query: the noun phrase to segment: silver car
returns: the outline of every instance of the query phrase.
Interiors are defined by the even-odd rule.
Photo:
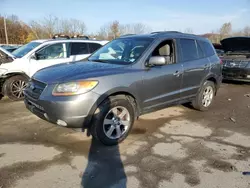
[[[33,76],[24,92],[26,107],[32,112],[41,118],[61,126],[75,128],[88,128],[95,139],[97,139],[106,145],[113,145],[118,143],[125,139],[131,129],[136,118],[141,115],[174,105],[191,102],[196,109],[203,111],[208,109],[211,105],[221,82],[222,76],[222,66],[213,46],[207,39],[193,35],[176,32],[154,32],[154,33],[143,35],[130,35],[121,37],[110,42],[90,56],[87,61],[81,61],[68,63],[57,65],[40,70]]]

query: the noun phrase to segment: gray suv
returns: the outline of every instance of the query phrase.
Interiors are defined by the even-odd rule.
[[[154,33],[143,35],[131,35],[123,36],[110,42],[98,50],[89,57],[87,61],[81,61],[62,64],[53,66],[40,70],[33,76],[24,92],[26,107],[32,112],[41,118],[64,127],[79,128],[88,128],[94,138],[106,145],[114,145],[125,139],[132,127],[134,122],[140,115],[158,110],[169,106],[191,102],[194,108],[203,111],[207,110],[211,105],[222,80],[222,69],[221,62],[217,55],[213,46],[207,39],[193,35],[176,32],[154,32]]]

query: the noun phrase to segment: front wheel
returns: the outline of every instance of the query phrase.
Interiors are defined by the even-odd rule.
[[[102,103],[100,105],[97,109],[93,117],[93,119],[91,127],[91,132],[93,137],[101,142],[106,145],[115,145],[124,140],[128,135],[133,125],[135,117],[135,109],[133,105],[129,99],[122,95],[117,95],[119,96],[114,96],[110,97],[107,99]]]
[[[215,86],[214,82],[208,81],[206,81],[203,85],[196,97],[192,104],[195,109],[202,111],[206,111],[211,105],[213,101],[215,94]]]
[[[7,79],[4,84],[4,95],[7,95],[9,99],[13,100],[14,101],[22,100],[24,99],[24,95],[23,92],[27,84],[28,80],[27,78],[21,75],[16,75],[18,76],[13,76]]]

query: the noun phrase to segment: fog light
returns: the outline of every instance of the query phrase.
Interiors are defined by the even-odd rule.
[[[67,123],[62,120],[58,119],[60,120],[57,120],[57,125],[64,126],[64,127],[67,126]]]

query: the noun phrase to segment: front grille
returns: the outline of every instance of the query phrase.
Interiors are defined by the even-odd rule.
[[[29,83],[25,90],[26,93],[31,97],[35,99],[38,99],[42,93],[46,86],[46,84],[37,80],[33,79],[29,82]]]
[[[239,68],[244,68],[248,65],[249,61],[242,61],[228,60],[223,60],[223,65],[224,67]]]

